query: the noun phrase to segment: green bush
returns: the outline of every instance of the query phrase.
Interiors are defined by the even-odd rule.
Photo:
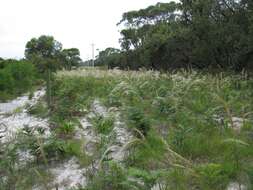
[[[91,173],[91,180],[89,180],[89,182],[85,190],[96,190],[100,189],[107,190],[127,190],[132,189],[130,184],[127,183],[127,176],[125,170],[121,166],[116,163],[112,162],[108,162],[110,163],[104,163],[103,166],[102,170],[99,171],[97,175],[93,176]]]
[[[113,117],[105,117],[101,116],[97,116],[92,119],[92,123],[95,128],[95,130],[99,133],[103,133],[101,134],[108,135],[112,130],[114,125],[114,121]]]
[[[75,131],[75,124],[71,122],[67,122],[63,121],[63,122],[59,124],[58,128],[56,129],[57,133],[64,136],[64,137],[73,136]]]
[[[46,161],[42,159],[46,159],[47,163],[49,161],[59,160],[75,156],[78,158],[83,159],[84,156],[85,158],[85,155],[82,149],[84,143],[79,140],[64,140],[52,137],[42,144],[35,143],[32,150],[33,154],[40,160],[38,161]]]
[[[136,107],[129,107],[127,111],[127,121],[129,125],[131,128],[135,128],[141,132],[144,136],[146,136],[151,127],[150,121],[149,120],[145,115],[144,113],[140,108]]]
[[[201,189],[211,190],[215,189],[218,190],[224,190],[229,182],[229,176],[226,172],[222,167],[221,165],[217,164],[207,164],[199,167],[197,170],[199,174],[200,178],[200,183]]]
[[[13,93],[15,86],[15,82],[11,72],[6,69],[2,69],[1,71],[0,69],[0,90],[1,92],[10,93],[10,94]]]
[[[39,102],[28,109],[28,113],[32,115],[34,115],[38,117],[44,118],[48,116],[48,110],[47,106],[44,102],[40,101]]]
[[[36,71],[34,67],[31,63],[23,61],[16,61],[14,62],[8,63],[4,68],[0,69],[0,92],[1,90],[0,96],[0,100],[4,101],[22,94],[22,93],[26,92],[32,88],[32,87],[35,83],[37,75],[36,76]]]
[[[110,88],[106,87],[107,81],[100,79],[96,79],[92,77],[87,76],[86,78],[80,77],[75,78],[67,77],[57,78],[53,83],[52,89],[53,101],[54,106],[53,107],[53,113],[59,117],[64,119],[68,119],[77,116],[81,116],[85,114],[85,110],[89,107],[91,102],[96,97],[104,96],[110,92]]]

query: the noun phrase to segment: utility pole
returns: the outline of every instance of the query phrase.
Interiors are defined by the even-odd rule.
[[[87,58],[86,59],[87,63],[86,61],[87,65],[84,65],[89,67],[90,66],[89,61],[89,54],[87,54],[87,57],[86,55]]]
[[[91,44],[92,48],[92,65],[94,68],[94,58],[95,60],[94,55],[94,50],[95,44],[93,43]]]

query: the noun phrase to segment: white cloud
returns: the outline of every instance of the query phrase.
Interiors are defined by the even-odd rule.
[[[63,44],[64,48],[76,47],[80,49],[82,58],[85,59],[91,55],[91,43],[95,43],[96,48],[103,49],[110,46],[115,47],[119,47],[118,40],[120,36],[118,31],[119,29],[116,25],[120,20],[123,13],[132,10],[137,10],[159,2],[168,2],[169,0],[102,0],[0,0],[1,5],[0,18],[0,57],[11,58],[19,58],[23,57],[26,42],[30,40],[33,37],[37,37],[43,34],[52,35]]]

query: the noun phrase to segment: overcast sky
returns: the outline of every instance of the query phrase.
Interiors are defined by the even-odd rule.
[[[25,45],[32,37],[38,37],[43,34],[53,36],[62,43],[64,48],[68,48],[75,47],[80,49],[81,57],[85,60],[91,57],[91,44],[95,43],[95,49],[99,49],[101,50],[107,47],[119,47],[118,40],[120,38],[119,29],[116,25],[120,20],[123,13],[132,10],[137,10],[159,2],[169,2],[169,0],[85,0],[0,0],[1,5],[0,18],[0,57],[9,58],[23,58]]]

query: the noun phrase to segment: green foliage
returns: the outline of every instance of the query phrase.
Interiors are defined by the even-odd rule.
[[[52,138],[48,139],[44,142],[43,141],[39,143],[38,141],[35,141],[35,144],[31,145],[32,150],[31,148],[33,154],[37,157],[38,161],[43,162],[44,164],[45,160],[42,159],[46,159],[46,162],[60,160],[68,158],[75,156],[80,159],[80,160],[85,158],[85,155],[82,149],[83,143],[82,141],[78,140],[71,140],[73,139],[64,140],[59,138],[51,137]]]
[[[123,168],[119,165],[113,162],[108,162],[110,163],[105,163],[103,166],[103,170],[100,170],[97,175],[93,176],[91,175],[92,179],[91,177],[92,180],[89,180],[89,182],[85,190],[95,190],[99,189],[110,190],[118,190],[118,189],[122,190],[126,190],[131,189],[131,185],[127,183],[127,177],[126,173]]]
[[[85,159],[85,154],[83,150],[82,151],[83,143],[83,142],[79,140],[69,140],[65,142],[67,144],[64,146],[65,156],[75,156],[81,160]]]
[[[47,36],[43,35],[38,38],[32,38],[26,45],[25,54],[26,58],[32,62],[37,68],[40,73],[44,73],[48,70],[55,71],[59,65],[59,58],[60,52],[62,48],[62,44],[54,39],[52,36]]]
[[[81,111],[88,109],[93,101],[98,99],[107,106],[120,111],[120,118],[126,123],[126,127],[136,136],[124,145],[123,149],[126,153],[124,161],[120,167],[120,174],[111,171],[104,160],[98,173],[92,172],[87,189],[118,189],[150,189],[154,186],[164,188],[184,190],[193,189],[225,189],[232,180],[245,184],[249,184],[251,179],[251,171],[248,165],[252,165],[252,109],[252,83],[243,75],[232,75],[225,73],[215,75],[194,72],[188,73],[183,71],[171,74],[164,74],[153,71],[126,71],[113,70],[107,71],[90,69],[58,73],[55,83],[53,96],[54,102],[54,114],[58,116],[67,113],[69,118],[82,117],[85,113]],[[94,127],[99,133],[108,134],[111,130],[111,124],[103,117],[95,117],[92,123]],[[240,130],[235,131],[231,124],[231,117],[239,117],[245,120]],[[98,153],[104,153],[112,139],[102,136],[101,143],[97,148]],[[109,182],[113,183],[112,187]]]
[[[12,189],[23,190],[30,189],[36,185],[43,185],[51,182],[49,177],[51,175],[46,171],[39,165],[34,164],[33,161],[30,161],[25,164],[20,162],[20,151],[26,151],[31,152],[26,149],[30,144],[35,143],[31,137],[27,138],[29,136],[24,136],[20,135],[22,136],[17,136],[13,142],[5,144],[0,143],[0,146],[4,148],[0,152],[0,183],[1,189],[12,190]],[[39,178],[33,178],[36,174],[35,171],[39,172],[43,179]]]
[[[110,54],[105,54],[105,52],[110,52],[111,47],[103,51],[96,61],[100,64],[109,65],[110,68],[115,67],[126,69],[135,69],[144,68],[160,70],[170,70],[183,68],[187,69],[191,68],[200,69],[225,69],[237,71],[244,69],[252,70],[252,36],[253,32],[252,19],[252,5],[251,1],[245,0],[203,0],[193,1],[182,0],[165,3],[158,3],[143,9],[124,13],[120,22],[121,28],[121,36],[120,40],[122,51],[116,51]]]
[[[127,121],[129,125],[129,127],[134,128],[135,128],[141,132],[145,137],[149,131],[151,127],[150,121],[149,120],[145,115],[141,109],[134,107],[132,107],[127,110]]]
[[[99,115],[97,116],[93,118],[92,117],[92,122],[91,122],[93,125],[96,131],[99,133],[106,135],[110,134],[114,126],[114,118],[112,116],[104,117]]]
[[[80,51],[76,48],[73,48],[69,49],[63,49],[61,53],[61,63],[65,69],[70,70],[71,70],[72,67],[76,67],[80,65],[81,61],[80,55]]]
[[[38,103],[30,107],[29,106],[28,112],[29,114],[37,116],[37,117],[44,118],[48,116],[48,108],[46,104],[42,101],[39,101]]]
[[[73,136],[75,131],[75,124],[73,122],[69,122],[63,121],[64,122],[60,123],[56,130],[59,135],[63,135],[64,137]]]
[[[112,68],[117,67],[119,62],[121,61],[120,58],[121,58],[120,55],[120,50],[113,48],[107,48],[104,50],[99,52],[99,54],[96,60],[95,61],[95,65],[98,66],[107,66],[107,68]]]
[[[64,120],[66,119],[70,119],[76,116],[81,116],[86,114],[87,107],[89,109],[90,104],[95,97],[100,97],[109,93],[110,91],[110,87],[106,86],[107,82],[102,79],[98,79],[98,80],[91,76],[87,76],[87,78],[80,77],[74,78],[69,77],[57,78],[54,82],[52,88],[53,103],[52,110],[53,114],[58,117]]]
[[[185,140],[187,135],[189,134],[192,129],[193,128],[187,128],[184,126],[180,125],[177,130],[176,128],[174,134],[175,135],[174,138],[174,142],[176,146],[181,148],[183,147],[185,142],[183,141]]]
[[[31,63],[24,61],[15,61],[11,62],[7,62],[6,66],[2,69],[0,69],[0,100],[7,100],[13,97],[15,97],[29,90],[36,84],[36,80],[38,76],[36,75],[36,71],[34,67]]]
[[[128,175],[131,177],[135,178],[135,179],[139,180],[144,183],[145,190],[146,189],[150,189],[154,186],[157,179],[157,175],[154,173],[145,171],[145,170],[138,169],[134,168],[130,168],[128,171]]]
[[[222,190],[222,189],[226,188],[226,187],[229,182],[229,174],[223,169],[221,165],[217,164],[211,164],[213,163],[205,165],[200,166],[197,170],[199,172],[200,178],[200,185],[201,189],[211,190],[212,189]]]
[[[247,168],[247,171],[249,178],[251,186],[253,183],[253,166],[251,166]]]

